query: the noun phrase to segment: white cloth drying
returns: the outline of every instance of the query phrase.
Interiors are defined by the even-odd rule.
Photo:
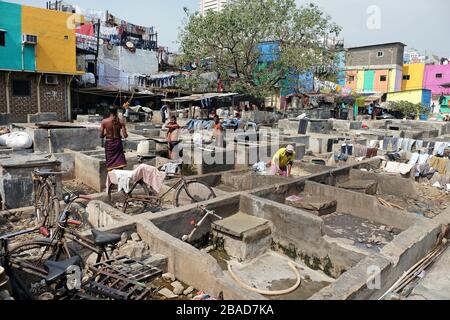
[[[420,156],[418,153],[414,153],[411,158],[409,162],[407,163],[410,165],[416,165],[419,160]]]
[[[133,171],[129,171],[123,170],[124,171],[118,170],[113,170],[114,174],[116,175],[118,188],[118,192],[123,191],[128,194],[130,191],[130,181],[132,180],[134,172]]]
[[[411,171],[414,167],[414,165],[406,164],[395,162],[388,162],[384,170],[385,172],[390,173],[394,173],[398,174],[399,173],[405,175],[411,172]]]

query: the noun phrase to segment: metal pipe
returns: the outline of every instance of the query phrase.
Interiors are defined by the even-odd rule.
[[[71,96],[71,84],[75,76],[72,76],[68,82],[67,89],[67,99],[68,107],[67,109],[68,113],[68,117],[67,117],[69,121],[72,121],[72,110],[71,105],[72,101]]]
[[[38,82],[37,87],[37,100],[38,114],[41,113],[41,107],[40,90],[40,85],[43,74],[41,74],[40,73]]]

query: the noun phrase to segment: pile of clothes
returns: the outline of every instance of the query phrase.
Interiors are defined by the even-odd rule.
[[[32,148],[33,144],[33,140],[31,138],[28,134],[29,133],[18,131],[20,132],[12,132],[11,133],[9,129],[2,129],[0,132],[1,136],[0,137],[0,146],[4,146],[10,148],[14,150],[24,150]]]

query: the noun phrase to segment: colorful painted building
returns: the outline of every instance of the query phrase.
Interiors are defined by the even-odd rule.
[[[443,113],[447,114],[450,113],[450,95],[441,95],[440,97],[439,95],[438,103],[440,107],[440,112]]]
[[[423,85],[425,70],[425,65],[417,63],[418,64],[408,64],[404,65],[403,70],[402,86],[401,89],[403,91],[423,89]]]
[[[387,99],[386,101],[390,102],[394,102],[407,101],[416,104],[421,104],[425,107],[431,107],[431,99],[432,97],[431,90],[421,89],[416,89],[414,90],[408,90],[396,92],[391,92],[387,93]]]
[[[346,87],[357,93],[365,94],[378,93],[385,93],[391,91],[397,91],[401,90],[403,70],[403,58],[405,45],[399,42],[394,43],[390,43],[351,48],[347,49],[346,64]]]
[[[81,74],[76,68],[76,45],[75,28],[71,28],[71,14],[50,10],[26,6],[0,1],[0,113],[11,122],[28,122],[28,115],[50,112],[56,113],[59,120],[66,120],[70,118],[70,84],[74,76]]]
[[[443,94],[446,95],[450,95],[450,87],[448,86],[444,87],[443,85],[447,85],[450,84],[450,65],[427,65],[425,67],[423,83],[423,87],[432,91],[433,95],[439,95]]]

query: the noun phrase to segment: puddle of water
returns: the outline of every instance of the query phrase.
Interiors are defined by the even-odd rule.
[[[228,269],[228,263],[226,263],[232,259],[227,255],[225,251],[221,250],[214,250],[209,253],[215,260],[216,258],[216,260],[223,271],[227,271]]]

